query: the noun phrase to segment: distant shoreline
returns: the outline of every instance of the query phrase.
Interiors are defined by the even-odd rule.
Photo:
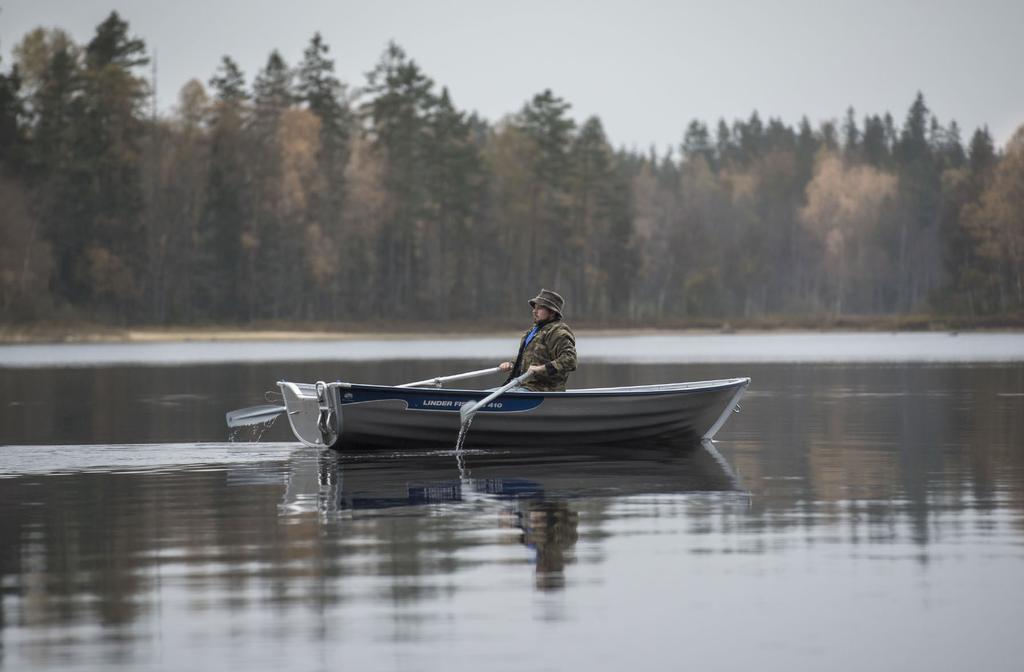
[[[159,342],[290,341],[390,340],[416,338],[472,338],[516,335],[525,328],[525,324],[497,323],[492,324],[439,322],[398,324],[367,321],[362,324],[285,323],[277,324],[186,326],[141,326],[121,328],[95,324],[61,325],[0,325],[0,344],[65,343],[155,343]],[[667,323],[642,327],[604,326],[570,322],[578,334],[609,336],[664,334],[714,334],[778,332],[879,332],[1024,331],[1024,317],[973,318],[921,316],[855,317],[836,319],[812,318],[772,318],[729,321],[697,320],[690,322]]]
[[[580,359],[588,364],[689,365],[703,364],[728,367],[713,375],[721,378],[727,370],[742,376],[750,364],[865,363],[1024,363],[1024,334],[1018,331],[931,332],[857,331],[741,331],[728,334],[704,331],[637,331],[619,332],[582,330],[577,334]],[[198,366],[231,364],[272,366],[278,372],[282,364],[345,362],[430,361],[440,370],[442,362],[463,362],[443,367],[447,371],[495,365],[513,355],[519,334],[513,333],[455,337],[438,334],[345,334],[331,340],[310,340],[307,333],[299,336],[305,340],[285,340],[288,331],[260,334],[274,340],[211,340],[209,333],[204,340],[111,342],[11,343],[0,346],[0,370],[121,366]],[[327,371],[339,370],[334,364],[324,364]]]

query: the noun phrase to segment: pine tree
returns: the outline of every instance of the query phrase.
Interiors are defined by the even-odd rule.
[[[347,159],[349,142],[351,134],[352,116],[345,99],[345,87],[334,74],[334,61],[328,58],[329,48],[323,41],[320,34],[316,33],[304,53],[304,58],[297,70],[297,95],[321,121],[321,165],[333,171],[339,166],[343,168]]]
[[[257,74],[253,84],[253,112],[251,124],[256,140],[265,144],[272,143],[277,131],[281,116],[293,103],[295,99],[292,82],[293,74],[278,51],[274,50],[270,55],[264,69]]]
[[[571,105],[555,95],[548,89],[534,96],[532,100],[522,108],[519,117],[520,125],[537,146],[538,152],[533,166],[538,176],[554,183],[564,181],[568,162],[568,150],[575,124],[567,115]]]
[[[622,163],[617,160],[606,197],[608,216],[610,221],[601,256],[602,278],[607,308],[605,313],[599,316],[606,320],[622,320],[633,314],[634,305],[633,294],[640,263],[635,241],[636,235],[633,195],[628,173]]]
[[[209,81],[214,97],[210,118],[210,148],[204,212],[199,237],[196,244],[197,270],[201,277],[196,283],[197,291],[194,297],[197,317],[236,320],[251,318],[248,289],[255,264],[254,258],[257,239],[251,222],[252,204],[250,193],[250,147],[244,134],[250,113],[244,75],[230,57],[224,56],[218,70]]]
[[[605,289],[601,253],[602,241],[607,238],[609,223],[608,209],[612,174],[612,154],[599,119],[592,117],[586,120],[573,141],[570,152],[571,167],[570,180],[571,207],[568,217],[569,226],[563,245],[568,267],[563,291],[568,291],[584,314],[593,315],[602,307],[601,293]]]
[[[364,92],[370,99],[360,108],[372,147],[381,156],[385,166],[383,181],[390,200],[389,211],[378,238],[376,287],[383,293],[375,302],[391,314],[406,315],[424,314],[426,308],[418,299],[423,291],[419,280],[423,273],[426,242],[419,224],[426,217],[429,200],[427,181],[429,166],[426,159],[429,135],[429,121],[437,104],[432,82],[396,43],[390,43],[375,68],[368,75],[368,84]]]
[[[936,162],[929,137],[930,113],[922,94],[918,93],[908,112],[894,153],[901,179],[900,186],[903,213],[897,220],[898,227],[891,232],[898,237],[890,242],[898,251],[898,268],[896,308],[902,311],[921,310],[931,295],[942,283],[942,247],[938,223],[941,187],[941,166]]]
[[[819,150],[819,140],[815,135],[808,119],[805,115],[801,120],[796,141],[796,155],[801,179],[803,184],[808,184],[814,172],[815,160]]]
[[[54,176],[70,167],[75,135],[83,113],[81,96],[82,74],[72,55],[66,50],[59,50],[52,58],[35,93],[33,104],[35,111],[34,144],[33,159],[37,169],[42,173]]]
[[[944,140],[941,150],[941,156],[944,166],[948,168],[958,168],[965,164],[966,158],[966,154],[963,147],[959,126],[956,121],[951,121],[949,126],[944,130]]]
[[[244,75],[235,61],[228,56],[223,56],[219,69],[209,80],[209,86],[216,91],[218,102],[230,105],[236,105],[246,102],[250,97],[246,90]]]
[[[948,284],[941,298],[945,309],[975,315],[995,311],[999,305],[1000,283],[999,270],[990,251],[993,242],[988,228],[978,226],[977,212],[982,195],[990,184],[993,170],[997,164],[997,158],[991,138],[986,128],[976,130],[971,139],[969,157],[961,168],[951,168],[944,173],[942,181],[943,190],[940,214],[945,245],[944,258],[948,279]]]
[[[278,51],[273,50],[264,67],[254,78],[252,109],[246,134],[253,163],[249,171],[250,176],[251,224],[247,232],[251,234],[251,252],[246,259],[246,303],[250,316],[268,319],[285,318],[298,302],[307,299],[303,275],[293,270],[300,267],[305,244],[303,226],[286,208],[284,173],[282,132],[286,117],[297,99],[293,84],[294,74]],[[305,185],[294,185],[301,190]]]
[[[764,134],[763,150],[767,153],[780,150],[789,151],[794,151],[796,146],[796,137],[792,129],[784,124],[780,119],[774,118],[770,118]]]
[[[142,108],[149,92],[145,80],[135,75],[133,69],[148,63],[143,41],[128,36],[128,24],[113,11],[97,28],[95,37],[86,46],[82,96],[83,102],[82,123],[75,138],[76,152],[88,172],[78,177],[84,182],[83,223],[88,230],[84,262],[92,299],[111,308],[120,321],[128,319],[141,297],[146,265],[144,238],[141,215],[142,197],[139,156],[143,132]]]
[[[490,246],[492,242],[481,228],[482,196],[486,180],[479,148],[474,140],[472,122],[454,107],[447,89],[443,88],[429,120],[428,171],[427,184],[430,206],[427,221],[433,232],[428,236],[430,292],[427,301],[432,313],[446,319],[453,316],[453,308],[461,314],[486,305],[487,297],[466,293],[466,283],[460,282],[464,274],[477,275],[483,270],[476,266],[475,252],[482,246]],[[479,283],[467,283],[474,291],[479,291]]]
[[[737,121],[734,127],[734,136],[739,139],[739,148],[743,163],[748,164],[759,156],[763,150],[764,138],[764,128],[759,115],[755,109],[746,123]]]
[[[843,125],[843,152],[848,161],[857,159],[861,150],[861,133],[856,120],[854,108],[852,106],[847,108],[846,116]]]
[[[18,172],[25,160],[26,140],[23,124],[25,113],[21,90],[21,79],[17,66],[13,66],[9,74],[0,73],[0,169],[6,168],[12,172]]]
[[[76,139],[83,125],[82,74],[77,62],[67,48],[55,52],[41,75],[33,97],[34,119],[32,152],[29,159],[30,171],[36,183],[46,238],[51,242],[56,263],[52,280],[52,291],[59,300],[75,303],[85,300],[89,289],[80,254],[88,247],[90,228],[86,223],[88,198],[87,189],[89,183],[86,163],[78,158]]]
[[[834,121],[830,120],[821,122],[818,133],[820,146],[831,152],[837,152],[839,148],[840,143],[836,126]]]
[[[685,160],[690,161],[699,156],[711,167],[715,167],[715,151],[707,126],[698,120],[692,120],[687,128],[682,145],[682,153]]]
[[[887,112],[883,118],[883,123],[885,130],[885,144],[892,153],[895,149],[899,138],[895,125],[895,122],[891,114]]]
[[[877,115],[865,117],[861,148],[863,160],[873,166],[878,167],[889,164],[889,149],[886,136],[886,129],[884,121]]]
[[[311,40],[297,69],[297,96],[319,120],[319,145],[316,159],[319,173],[322,178],[310,192],[309,217],[308,230],[323,239],[318,245],[330,245],[336,242],[340,247],[342,258],[332,261],[332,267],[346,274],[358,266],[359,260],[351,258],[352,246],[343,243],[345,237],[345,170],[349,160],[354,121],[345,96],[345,87],[334,74],[334,61],[328,57],[329,49],[317,32]],[[323,295],[317,303],[316,312],[321,315],[337,313],[343,304],[352,310],[352,304],[343,300],[341,286],[319,287]],[[343,287],[355,286],[355,281],[345,282]]]
[[[43,222],[57,262],[52,282],[56,296],[72,304],[110,310],[122,322],[132,316],[145,276],[145,242],[141,221],[142,195],[139,179],[139,152],[144,131],[140,111],[147,92],[145,83],[132,70],[146,62],[143,42],[128,36],[128,25],[114,12],[97,27],[95,36],[82,53],[57,30],[51,37],[45,31],[24,42],[19,52],[33,67],[33,146],[29,163],[37,185]]]
[[[919,92],[909,110],[896,147],[898,159],[906,166],[913,164],[926,164],[931,162],[931,146],[929,142],[928,129],[930,113],[925,103],[923,95]]]
[[[724,118],[720,118],[717,125],[716,132],[716,147],[717,161],[719,165],[725,165],[733,160],[733,142],[730,129]]]
[[[972,136],[969,151],[969,167],[972,175],[983,177],[996,165],[997,158],[992,138],[987,127],[977,129]]]
[[[1024,183],[1024,125],[1008,141],[1004,154],[991,172],[977,202],[964,213],[965,225],[974,241],[976,254],[984,263],[981,269],[982,288],[987,289],[986,304],[981,309],[991,311],[1020,313],[1024,308],[1024,191],[1021,187]]]
[[[636,268],[632,245],[633,231],[629,183],[619,168],[614,154],[598,117],[587,119],[574,139],[570,153],[571,164],[570,181],[571,207],[569,215],[570,227],[564,245],[568,269],[566,273],[567,288],[582,313],[595,317],[607,317],[615,310],[627,309]]]
[[[569,171],[569,148],[575,124],[567,115],[570,105],[548,89],[534,96],[522,109],[517,118],[517,124],[532,144],[529,166],[531,180],[530,193],[530,219],[528,231],[528,254],[526,274],[536,282],[558,287],[562,281],[564,249],[561,243],[566,238],[567,192],[566,182]]]

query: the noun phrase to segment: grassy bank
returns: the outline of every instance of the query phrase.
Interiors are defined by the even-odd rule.
[[[17,324],[0,325],[0,343],[217,341],[236,340],[326,340],[380,338],[403,338],[413,336],[473,336],[514,333],[526,327],[526,321],[482,321],[393,322],[368,320],[359,323],[297,322],[262,322],[244,325],[142,325],[119,327],[89,322]],[[608,324],[590,323],[584,320],[569,320],[576,330],[592,334],[620,334],[659,331],[721,333],[777,331],[939,331],[1024,330],[1024,316],[971,317],[955,316],[912,315],[908,316],[802,317],[777,317],[733,320],[701,319],[665,321],[654,324]]]

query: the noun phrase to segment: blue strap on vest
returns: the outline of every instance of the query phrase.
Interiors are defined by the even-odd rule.
[[[540,325],[535,325],[527,335],[524,344],[524,350],[529,344],[534,337],[538,331]]]

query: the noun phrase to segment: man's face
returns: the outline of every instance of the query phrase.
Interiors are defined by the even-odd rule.
[[[538,304],[533,309],[533,317],[536,322],[544,321],[549,319],[553,316],[553,312],[549,309]]]

